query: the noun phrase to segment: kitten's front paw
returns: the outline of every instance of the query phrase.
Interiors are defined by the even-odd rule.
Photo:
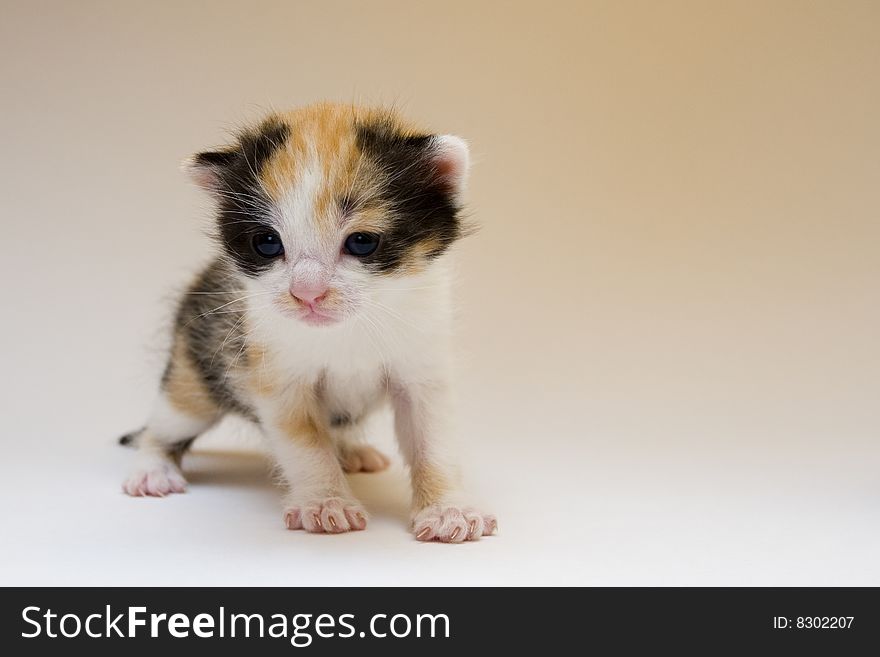
[[[362,472],[377,472],[386,469],[390,464],[390,459],[376,449],[368,445],[362,444],[350,445],[343,448],[340,454],[340,462],[344,471],[351,473]]]
[[[172,493],[185,493],[187,483],[177,466],[170,462],[163,461],[144,467],[140,467],[129,476],[123,484],[123,491],[132,496],[152,496],[163,497]]]
[[[290,506],[285,510],[284,519],[287,528],[292,530],[301,529],[314,533],[339,533],[366,529],[367,519],[367,514],[363,507],[357,502],[337,497],[332,497],[321,500],[314,500],[304,504]]]
[[[434,541],[454,543],[476,540],[483,536],[492,535],[497,529],[497,519],[492,515],[482,513],[471,508],[440,504],[436,504],[425,508],[416,514],[413,520],[413,532],[419,541]]]

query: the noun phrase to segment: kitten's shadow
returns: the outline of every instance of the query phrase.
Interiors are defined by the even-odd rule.
[[[256,451],[193,450],[185,455],[183,461],[184,474],[192,487],[220,486],[225,487],[243,487],[270,491],[276,488],[271,473],[271,464],[265,455]]]
[[[258,451],[220,450],[194,450],[184,457],[183,470],[192,490],[199,487],[247,488],[264,493],[268,498],[276,500],[281,493],[281,488],[273,474],[271,462],[266,455]],[[394,464],[386,471],[379,473],[361,473],[348,475],[349,482],[355,495],[373,515],[395,518],[405,523],[409,517],[408,501],[410,494],[406,474],[401,466]]]

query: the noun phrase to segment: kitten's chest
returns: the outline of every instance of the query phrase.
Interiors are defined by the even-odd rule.
[[[375,371],[356,374],[348,373],[325,373],[318,385],[318,397],[322,406],[328,414],[331,425],[343,426],[358,422],[368,415],[385,398],[386,384],[384,374]]]
[[[290,326],[287,319],[287,325],[283,325],[277,330],[270,330],[264,336],[265,343],[271,352],[275,367],[286,377],[335,380],[351,378],[358,380],[368,380],[385,370],[387,356],[369,331],[357,326],[346,326],[327,328],[319,328]]]
[[[317,386],[330,393],[344,396],[354,390],[371,390],[383,385],[387,366],[387,357],[372,335],[361,327],[355,326],[324,327],[320,328],[298,326],[287,318],[281,318],[285,320],[276,323],[264,322],[258,336],[254,337],[263,345],[274,376],[284,384],[297,383]]]
[[[318,400],[327,413],[330,424],[346,425],[364,418],[384,397],[387,386],[387,363],[380,348],[375,345],[372,335],[359,332],[356,327],[343,331],[295,331],[281,335],[265,335],[274,372],[281,382],[279,390],[296,390],[305,386],[315,391]]]

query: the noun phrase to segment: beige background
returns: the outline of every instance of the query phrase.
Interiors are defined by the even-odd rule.
[[[880,307],[880,3],[876,2],[179,2],[4,2],[0,6],[0,163],[2,304],[0,398],[3,441],[1,583],[182,583],[880,584]],[[222,142],[230,129],[270,107],[283,108],[323,99],[393,103],[430,128],[467,137],[476,158],[469,203],[482,230],[460,247],[461,432],[475,491],[501,517],[502,536],[461,548],[418,545],[404,533],[402,470],[355,482],[376,516],[368,533],[328,539],[283,532],[277,500],[258,457],[205,449],[189,463],[194,484],[188,496],[161,501],[125,499],[117,490],[131,454],[111,446],[114,436],[140,425],[152,399],[172,294],[207,255],[205,202],[176,169],[189,152]],[[387,423],[377,422],[377,442],[391,445]],[[215,439],[220,446],[241,432],[231,427]]]

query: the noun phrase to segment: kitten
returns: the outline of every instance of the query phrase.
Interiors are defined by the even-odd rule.
[[[123,485],[127,494],[161,496],[186,490],[179,462],[196,437],[230,412],[246,417],[260,427],[286,484],[284,520],[289,529],[331,533],[365,529],[368,515],[352,493],[343,472],[378,471],[390,464],[386,457],[362,441],[363,421],[384,401],[392,403],[399,446],[412,474],[412,530],[420,541],[462,542],[495,532],[496,520],[463,504],[454,464],[444,444],[450,410],[449,334],[451,301],[445,254],[462,233],[459,205],[469,166],[468,146],[460,137],[429,135],[410,127],[391,112],[325,104],[271,115],[256,127],[241,132],[232,146],[195,155],[184,164],[194,181],[214,197],[220,254],[200,273],[179,304],[169,362],[162,377],[160,395],[145,428],[120,440],[138,446],[137,467]]]

